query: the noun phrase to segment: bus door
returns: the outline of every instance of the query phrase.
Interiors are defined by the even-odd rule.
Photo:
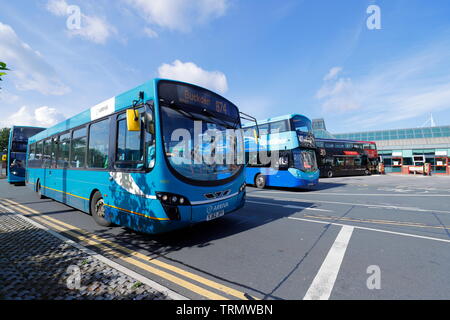
[[[345,164],[345,158],[342,156],[335,156],[334,159],[335,175],[347,175],[347,172]]]
[[[43,181],[40,186],[45,186],[47,190],[43,191],[45,193],[49,193],[48,188],[55,189],[55,182],[52,176],[52,172],[53,170],[52,166],[53,146],[52,139],[48,139],[44,141],[43,150],[43,175],[42,177]]]

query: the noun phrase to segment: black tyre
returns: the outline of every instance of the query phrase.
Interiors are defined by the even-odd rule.
[[[256,187],[260,189],[264,189],[266,185],[266,177],[260,174],[258,174],[255,178],[255,183]]]
[[[39,198],[40,199],[46,199],[46,197],[42,194],[42,190],[40,182],[38,181],[37,185],[36,186],[36,191]]]
[[[333,177],[333,173],[332,170],[328,170],[327,172],[327,176],[328,178],[332,178]]]
[[[371,175],[371,171],[367,169],[365,171],[365,175],[367,176]]]
[[[98,225],[106,227],[111,227],[113,224],[104,218],[105,216],[105,208],[103,199],[101,194],[97,191],[93,196],[91,200],[90,207],[90,212],[94,220]]]

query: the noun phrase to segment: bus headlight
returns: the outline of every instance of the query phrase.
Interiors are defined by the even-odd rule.
[[[239,192],[241,192],[245,191],[246,187],[246,183],[244,182],[241,186],[239,190]]]

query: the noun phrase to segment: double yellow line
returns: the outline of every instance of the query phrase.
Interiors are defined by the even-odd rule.
[[[33,219],[42,223],[61,233],[69,236],[81,244],[95,247],[103,254],[108,254],[113,256],[117,259],[122,262],[128,263],[167,280],[206,298],[214,300],[229,300],[227,296],[243,300],[256,299],[244,293],[224,285],[197,275],[190,272],[132,250],[123,246],[56,219],[45,215],[40,212],[14,201],[7,199],[0,199],[8,207],[25,215],[33,215]]]

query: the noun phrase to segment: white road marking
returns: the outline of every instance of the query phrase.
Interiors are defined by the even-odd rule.
[[[328,300],[331,294],[344,257],[347,247],[354,229],[352,226],[343,226],[324,261],[312,283],[303,300]]]
[[[389,205],[364,204],[354,203],[341,202],[310,199],[286,198],[272,198],[269,200],[280,201],[303,202],[318,202],[323,203],[343,205],[356,206],[361,206],[371,208],[377,208],[392,209],[408,211],[427,212],[450,214],[450,211],[438,210],[424,209],[412,207],[405,207]],[[251,197],[269,199],[265,196],[251,195]]]
[[[315,195],[326,195],[349,196],[372,196],[387,197],[385,196],[392,197],[450,197],[450,193],[448,194],[394,194],[390,193],[382,194],[373,194],[351,193],[323,193],[319,191],[320,192],[311,193],[313,192],[306,193],[302,193],[302,196]],[[253,193],[270,194],[288,194],[292,195],[296,193],[285,191],[252,191],[254,192],[249,192],[248,195],[253,195]]]
[[[251,203],[268,205],[272,205],[274,206],[288,208],[295,209],[308,210],[315,211],[330,212],[334,212],[331,210],[321,209],[308,207],[304,206],[284,205],[277,204],[273,203],[269,203],[260,201],[252,201],[248,200],[245,202]]]
[[[356,229],[378,232],[396,235],[416,238],[436,241],[450,243],[450,240],[430,237],[411,234],[391,231],[380,229],[370,228],[358,226],[351,226],[352,227]],[[314,220],[310,219],[292,217],[288,217],[288,219],[308,222],[313,223],[317,223],[321,224],[339,226],[343,227],[346,226],[350,226],[345,224]]]

